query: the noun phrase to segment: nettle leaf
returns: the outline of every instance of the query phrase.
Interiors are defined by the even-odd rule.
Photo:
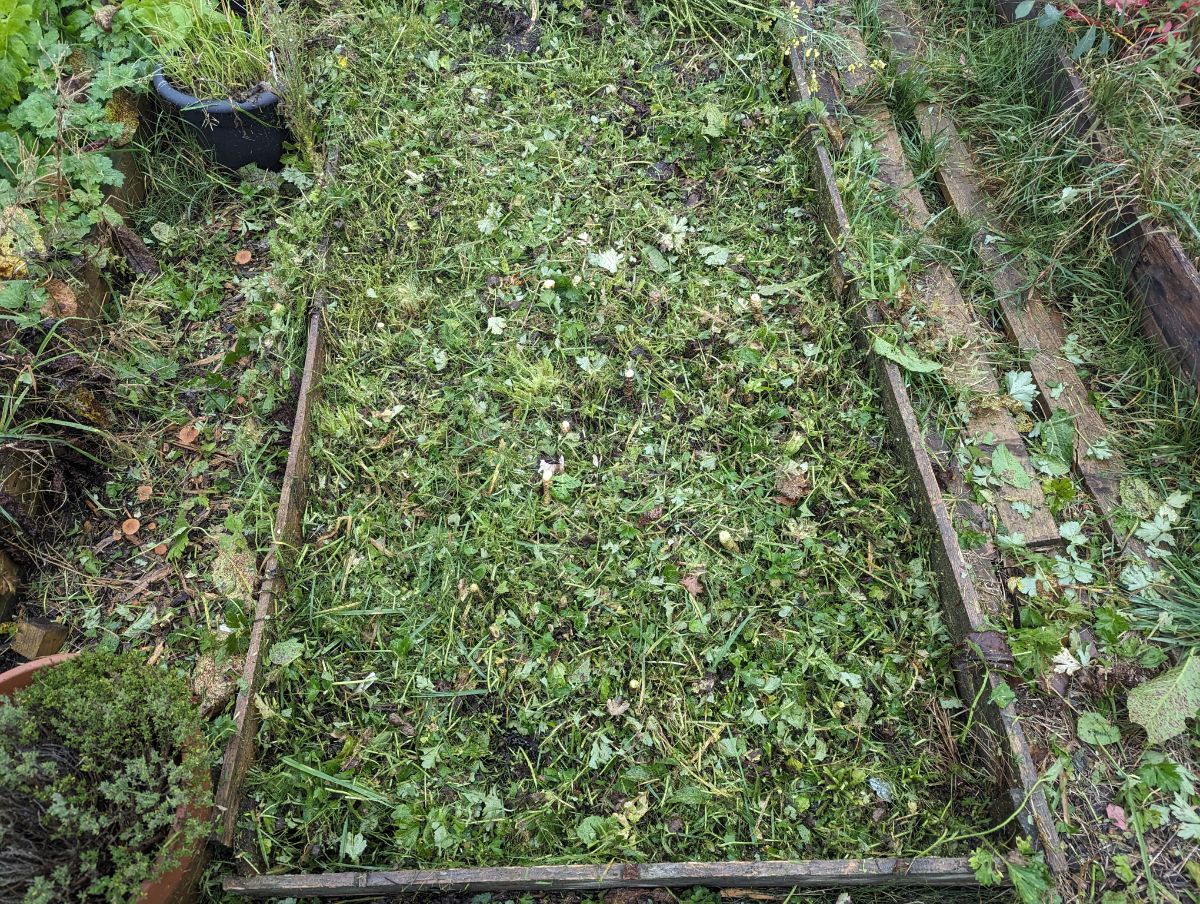
[[[1031,479],[1020,461],[1005,445],[1001,444],[996,446],[992,454],[992,472],[994,476],[1017,488],[1024,489],[1031,485]]]
[[[1182,664],[1134,688],[1129,692],[1127,704],[1130,718],[1145,729],[1150,743],[1160,744],[1182,733],[1186,727],[1186,720],[1200,713],[1200,658],[1191,653]]]
[[[909,346],[898,346],[878,335],[874,340],[873,346],[875,353],[880,355],[892,361],[909,371],[917,373],[931,373],[940,369],[942,365],[922,358]]]
[[[282,666],[287,665],[299,658],[304,652],[304,642],[294,637],[277,642],[272,646],[269,658],[272,664]]]
[[[1108,719],[1099,713],[1091,712],[1084,712],[1079,718],[1077,725],[1077,733],[1079,738],[1086,743],[1095,746],[1103,746],[1120,742],[1120,732]]]
[[[360,833],[354,833],[344,837],[342,846],[344,855],[354,862],[358,863],[367,845],[365,837]]]
[[[641,250],[643,258],[655,272],[661,274],[667,272],[669,266],[666,260],[658,250],[648,245],[643,245]]]
[[[589,846],[593,845],[602,838],[608,826],[608,822],[605,818],[595,815],[591,815],[584,818],[576,827],[576,834],[583,843]]]

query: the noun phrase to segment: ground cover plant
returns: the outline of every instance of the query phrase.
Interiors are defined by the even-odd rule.
[[[866,293],[876,295],[894,317],[892,342],[908,350],[906,366],[926,421],[940,426],[951,441],[971,409],[945,387],[936,370],[947,355],[913,289],[930,263],[943,263],[953,271],[982,323],[1000,324],[990,274],[971,243],[980,223],[959,222],[941,201],[932,175],[945,150],[917,133],[915,103],[938,97],[969,139],[1001,219],[986,234],[1012,251],[1064,319],[1066,343],[1060,351],[1078,370],[1111,432],[1100,448],[1080,448],[1069,418],[1043,418],[1028,365],[998,330],[986,337],[989,359],[1002,376],[1007,405],[1021,414],[1034,468],[1021,479],[1042,487],[1063,541],[1055,551],[1033,552],[1019,536],[998,533],[1010,606],[996,615],[1012,653],[1011,684],[1045,779],[1058,785],[1053,797],[1073,868],[1061,893],[1084,900],[1181,900],[1195,882],[1196,813],[1194,696],[1197,518],[1200,423],[1194,390],[1174,376],[1141,331],[1138,315],[1122,292],[1123,280],[1093,215],[1098,173],[1078,165],[1079,150],[1045,114],[1039,79],[1051,37],[1028,29],[997,29],[988,4],[950,3],[908,10],[930,41],[922,76],[887,70],[888,47],[873,3],[857,7],[880,76],[866,90],[886,100],[904,135],[908,157],[936,219],[923,235],[903,228],[871,181],[879,164],[869,124],[858,122],[837,165],[856,234],[851,259]],[[1079,454],[1101,461],[1116,451],[1127,465],[1120,479],[1119,538],[1110,539],[1070,464]],[[1014,479],[1011,473],[961,458],[969,498],[984,507]],[[967,548],[986,540],[986,529],[960,524],[960,536]],[[1029,900],[1044,900],[1053,893],[1040,885]],[[1134,553],[1126,538],[1144,544],[1145,554]]]
[[[194,816],[177,825],[178,808],[208,806],[207,792],[194,787],[208,757],[186,681],[148,666],[139,654],[87,654],[38,673],[31,685],[0,701],[0,865],[0,900],[25,904],[56,901],[121,902],[137,899],[142,882],[155,879],[176,865],[180,850],[186,850],[205,833],[205,824]],[[171,855],[166,844],[174,833],[183,846]]]
[[[964,763],[963,702],[955,698],[924,533],[916,525],[854,330],[829,287],[802,147],[800,113],[787,103],[778,48],[768,33],[733,30],[721,45],[673,30],[661,9],[542,8],[538,19],[497,6],[349,4],[309,14],[313,102],[336,176],[297,205],[289,283],[295,293],[324,299],[332,353],[315,422],[313,498],[260,705],[259,756],[248,780],[243,855],[271,869],[663,859],[734,859],[965,851],[961,835],[986,826],[986,791]]]

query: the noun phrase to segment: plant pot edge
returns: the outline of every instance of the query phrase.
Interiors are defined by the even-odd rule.
[[[161,63],[154,71],[152,80],[155,91],[160,100],[194,130],[199,141],[211,151],[219,165],[236,170],[250,162],[264,169],[279,171],[287,129],[280,110],[280,95],[266,89],[246,101],[198,98],[178,88],[170,82]]]

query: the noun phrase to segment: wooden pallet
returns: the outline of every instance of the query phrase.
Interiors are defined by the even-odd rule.
[[[997,563],[984,556],[965,556],[953,523],[972,520],[971,506],[959,497],[946,504],[933,471],[931,452],[915,414],[903,376],[896,365],[881,356],[873,355],[884,389],[884,401],[892,419],[895,439],[908,464],[918,502],[936,536],[935,562],[938,566],[942,606],[954,640],[971,647],[986,631],[988,613],[996,611],[998,587],[1003,586],[996,572]],[[996,764],[1011,784],[1013,798],[1029,834],[1045,852],[1048,865],[1056,874],[1066,871],[1065,855],[1023,730],[1013,705],[1000,707],[985,699],[981,703],[985,722],[1002,742]],[[906,206],[910,225],[916,227],[926,221],[928,212],[908,168],[893,125],[881,102],[867,95],[861,111],[872,120],[874,127],[883,134],[881,179],[896,192],[901,206]],[[826,226],[835,248],[843,248],[850,239],[850,224],[837,186],[829,150],[817,136],[815,151],[818,188],[824,200]],[[813,100],[812,84],[821,87],[828,114],[836,84],[822,84],[817,72],[809,68],[798,46],[789,51],[796,94],[804,101]],[[877,307],[863,301],[839,257],[834,261],[847,295],[848,306],[863,312],[863,336],[871,335],[885,319]],[[842,95],[865,86],[857,74],[868,57],[855,27],[843,18],[839,24],[841,46],[853,53],[856,70],[849,85],[841,83]],[[982,682],[997,688],[1004,679],[985,668],[960,669],[957,676],[964,694],[978,693]],[[812,33],[812,0],[808,0],[801,29]],[[840,144],[849,124],[835,123],[833,143]],[[926,286],[944,290],[953,281],[942,275]],[[972,314],[957,312],[955,325],[974,323]],[[955,288],[948,304],[963,303]],[[820,136],[813,127],[808,134]]]
[[[1005,230],[976,181],[977,165],[951,119],[937,102],[921,102],[916,107],[917,124],[924,139],[936,143],[940,153],[936,176],[943,199],[965,220],[982,222],[973,244],[989,272],[1001,318],[1008,337],[1026,358],[1039,391],[1039,403],[1044,416],[1060,413],[1070,418],[1076,432],[1074,469],[1096,503],[1110,538],[1130,555],[1145,560],[1144,545],[1119,525],[1120,481],[1127,469],[1122,454],[1114,449],[1106,460],[1088,456],[1086,451],[1107,441],[1110,429],[1089,401],[1089,393],[1075,367],[1061,353],[1067,338],[1060,317],[1043,299],[1036,280],[1030,279],[1019,263],[988,238]],[[889,0],[883,0],[878,8],[894,63],[901,73],[919,71],[920,42],[905,15]]]

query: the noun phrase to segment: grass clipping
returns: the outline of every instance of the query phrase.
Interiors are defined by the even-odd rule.
[[[897,465],[883,450],[887,427],[852,332],[828,286],[795,114],[787,103],[775,46],[741,37],[724,49],[671,39],[661,22],[592,24],[571,14],[543,22],[537,53],[497,57],[493,28],[428,22],[351,5],[335,23],[329,58],[321,103],[340,124],[339,178],[283,241],[315,245],[323,228],[335,230],[324,287],[334,349],[316,422],[312,547],[295,575],[260,741],[264,751],[249,780],[262,854],[274,865],[319,868],[661,859],[665,860],[913,854],[948,832],[984,824],[981,793],[960,760],[952,719],[963,713],[948,677],[948,646],[925,550]],[[294,273],[306,294],[312,274]]]

